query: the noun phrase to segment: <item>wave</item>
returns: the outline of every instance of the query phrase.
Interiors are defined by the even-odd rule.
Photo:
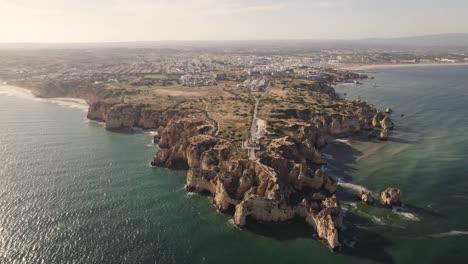
[[[232,218],[227,221],[228,225],[237,228],[235,229],[243,230],[238,226],[236,225],[233,218]]]
[[[349,240],[345,240],[343,241],[346,246],[350,248],[355,248],[355,244],[356,246],[357,241],[352,241],[354,240],[348,241]]]
[[[371,192],[368,189],[363,186],[351,183],[341,182],[339,180],[338,185],[340,186],[347,189],[353,190],[359,192],[364,191]]]
[[[44,102],[58,104],[56,105],[67,107],[80,109],[84,111],[88,111],[88,105],[72,101],[65,98],[59,99],[56,98],[54,99],[39,98],[34,96],[30,90],[22,88],[9,85],[0,85],[0,94],[2,95],[18,97],[31,100]]]
[[[350,139],[345,138],[343,139],[335,139],[336,142],[344,143],[345,144],[349,144]]]
[[[56,104],[60,106],[72,108],[80,109],[86,112],[88,111],[88,105],[73,102],[69,101],[63,101],[56,99],[41,99],[44,101]]]
[[[468,235],[468,231],[466,231],[452,230],[448,232],[433,234],[429,236],[433,237],[437,237],[438,238],[443,237],[460,236],[464,236]]]
[[[159,134],[158,131],[147,131],[146,133],[150,135],[151,136],[155,136]]]
[[[191,197],[198,195],[196,192],[186,192],[186,196]]]
[[[391,210],[395,213],[401,217],[408,220],[415,221],[420,221],[420,219],[414,214],[408,211],[406,208],[402,207],[395,207]]]
[[[0,94],[6,95],[9,96],[15,96],[24,98],[35,99],[39,99],[34,96],[30,90],[13,86],[9,85],[0,85]]]

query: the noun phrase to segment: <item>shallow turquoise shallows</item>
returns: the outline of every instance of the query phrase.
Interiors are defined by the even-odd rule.
[[[262,263],[464,263],[468,256],[468,66],[449,66],[443,67],[399,68],[370,70],[375,79],[366,81],[363,86],[341,86],[336,89],[344,97],[362,99],[382,108],[392,106],[395,129],[386,143],[356,138],[332,143],[325,150],[330,159],[329,172],[341,180],[340,196],[346,213],[343,240],[346,246],[340,254],[333,254],[313,236],[311,228],[301,223],[263,226],[255,224],[247,231],[237,229],[232,223],[232,216],[217,213],[209,198],[184,192],[185,172],[149,167],[148,163],[155,150],[150,135],[106,132],[101,124],[85,120],[85,111],[42,101],[0,93],[0,263]],[[403,204],[402,212],[362,205],[355,200],[356,193],[363,186],[376,194],[389,186],[401,188]]]

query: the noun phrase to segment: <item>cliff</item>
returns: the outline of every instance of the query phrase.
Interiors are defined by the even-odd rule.
[[[179,120],[175,120],[160,130],[159,150],[154,157],[151,164],[155,166],[162,166],[172,168],[188,168],[186,190],[210,194],[216,207],[221,211],[234,210],[234,223],[241,227],[250,219],[262,222],[282,222],[300,218],[307,222],[315,228],[318,236],[324,240],[330,248],[337,249],[340,245],[338,237],[343,215],[336,197],[326,199],[326,195],[331,195],[337,190],[337,182],[319,169],[312,169],[326,163],[326,159],[311,140],[315,139],[310,131],[304,134],[303,142],[297,142],[294,138],[286,137],[273,140],[266,146],[266,150],[260,155],[259,160],[240,159],[233,156],[231,151],[234,147],[231,142],[215,137],[213,125],[201,120],[184,118]]]
[[[332,250],[340,249],[340,235],[343,218],[343,213],[335,193],[338,187],[336,180],[321,169],[328,162],[321,151],[326,145],[328,140],[365,131],[387,133],[394,127],[389,117],[379,112],[372,106],[358,100],[350,101],[339,99],[331,86],[303,80],[285,80],[279,82],[266,93],[261,95],[262,101],[257,114],[268,124],[263,138],[257,140],[258,150],[254,159],[248,159],[246,151],[241,146],[250,129],[249,119],[253,112],[252,107],[259,96],[241,89],[210,88],[205,91],[173,87],[149,90],[136,88],[125,90],[95,86],[88,86],[75,89],[71,84],[60,84],[60,88],[49,89],[46,85],[36,85],[34,90],[37,95],[50,97],[69,96],[85,98],[89,104],[88,119],[105,122],[105,129],[133,128],[156,129],[158,134],[155,140],[159,148],[150,165],[170,168],[187,170],[186,190],[212,195],[216,208],[223,212],[233,212],[234,224],[244,228],[249,221],[270,222],[282,222],[300,219],[313,227],[317,236]]]
[[[334,91],[314,86],[311,96],[323,96],[322,102],[333,111],[318,114],[312,109],[289,108],[272,110],[266,118],[275,133],[268,133],[267,139],[259,141],[260,147],[255,160],[248,159],[241,148],[239,141],[225,139],[219,136],[219,122],[210,117],[216,113],[197,108],[172,107],[165,109],[156,109],[147,104],[125,103],[113,100],[98,100],[91,103],[88,114],[88,118],[106,122],[105,129],[112,129],[136,127],[158,129],[158,136],[154,139],[160,148],[151,161],[151,165],[170,168],[187,170],[186,190],[212,195],[216,208],[223,212],[234,212],[234,223],[240,227],[244,227],[248,221],[271,222],[282,222],[301,219],[313,227],[318,237],[334,250],[338,249],[341,245],[339,236],[343,219],[343,215],[339,202],[334,194],[337,189],[337,182],[320,168],[327,163],[326,157],[320,152],[329,139],[354,134],[364,130],[372,130],[390,129],[392,125],[390,118],[376,111],[374,107],[359,101],[344,101],[334,96]]]

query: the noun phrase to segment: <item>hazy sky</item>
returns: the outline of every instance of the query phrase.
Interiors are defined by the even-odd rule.
[[[160,40],[226,40],[249,39],[351,39],[373,37],[392,37],[444,33],[468,33],[468,0],[0,0],[0,42],[98,42]]]

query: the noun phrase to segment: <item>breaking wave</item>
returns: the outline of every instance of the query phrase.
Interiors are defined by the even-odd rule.
[[[368,191],[369,193],[369,190],[363,186],[351,183],[342,182],[338,182],[338,185],[344,188],[352,190],[359,192],[364,191]]]
[[[0,95],[13,96],[28,99],[36,101],[40,101],[45,102],[57,104],[57,105],[67,107],[80,109],[84,111],[88,111],[88,105],[78,103],[70,101],[65,101],[57,99],[48,99],[35,97],[30,90],[22,88],[9,85],[0,85]]]
[[[443,237],[460,236],[464,236],[468,235],[468,231],[467,231],[452,230],[448,232],[433,234],[429,236],[433,237]]]
[[[350,139],[345,139],[347,138],[343,139],[335,139],[336,142],[344,143],[345,144],[349,144]]]
[[[420,219],[414,214],[408,211],[406,208],[402,207],[394,207],[392,211],[401,217],[408,220],[415,221],[420,221]]]

